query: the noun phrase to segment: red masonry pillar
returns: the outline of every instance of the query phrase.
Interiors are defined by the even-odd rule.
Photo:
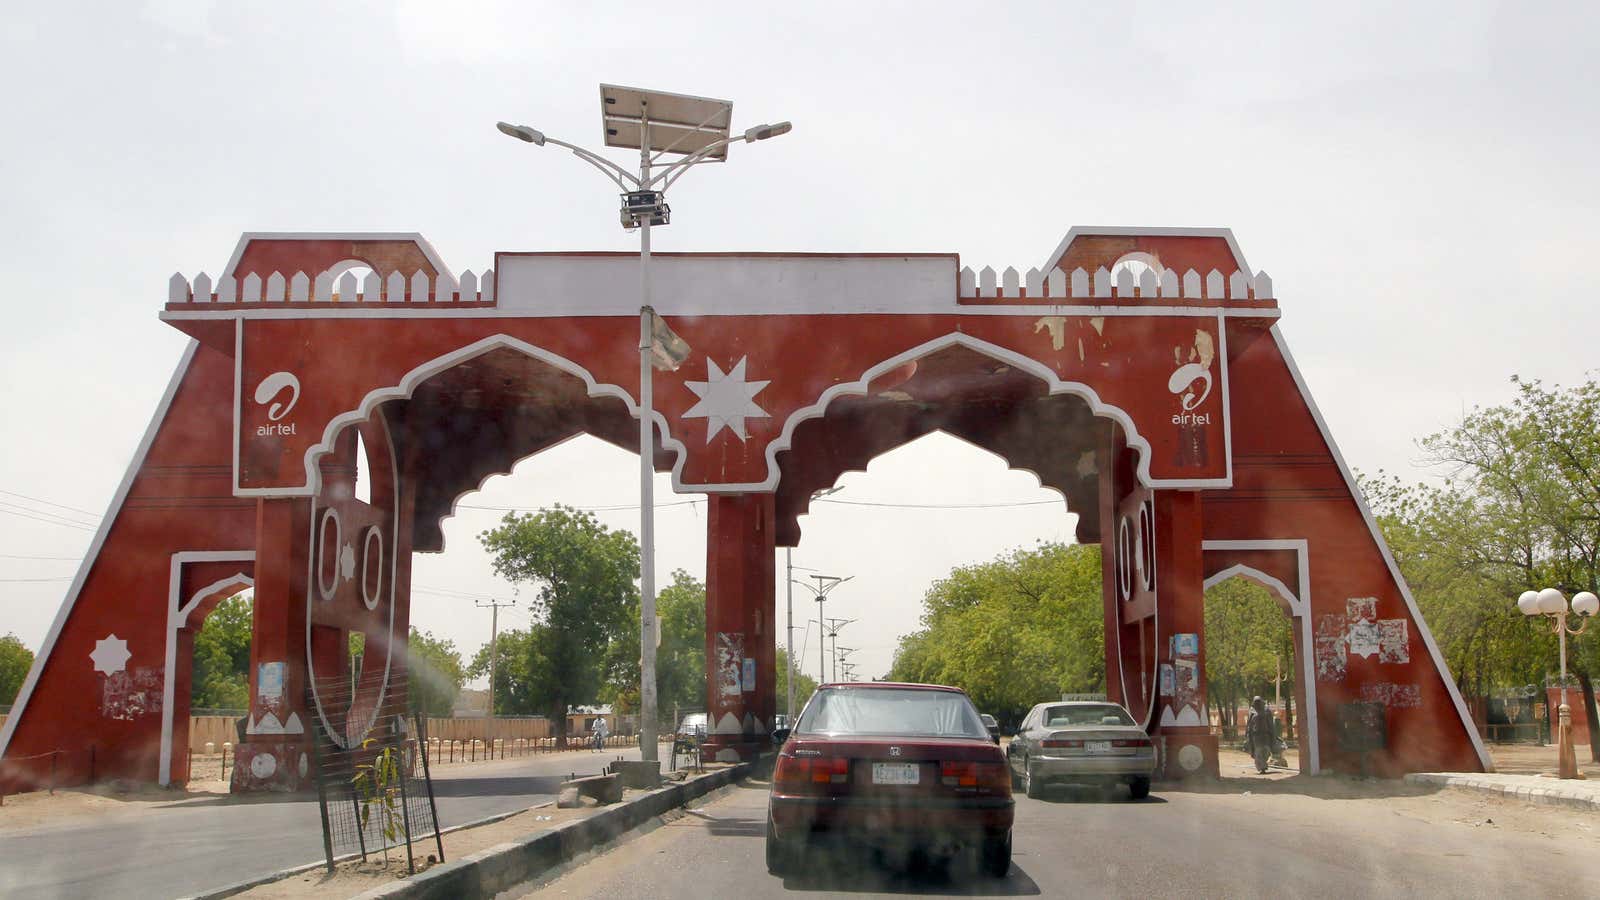
[[[750,759],[770,746],[770,732],[775,706],[775,644],[771,617],[775,599],[775,507],[773,494],[710,495],[708,502],[706,676],[708,724],[707,755],[719,760]]]
[[[306,679],[306,606],[310,537],[310,499],[262,499],[258,504],[249,709],[245,740],[238,746],[232,784],[233,791],[295,791],[306,784],[311,723],[305,704]]]
[[[1206,719],[1204,605],[1201,495],[1196,491],[1155,491],[1156,570],[1158,575],[1157,605],[1163,645],[1157,648],[1163,670],[1170,666],[1174,674],[1174,695],[1159,697],[1157,732],[1164,740],[1165,775],[1174,778],[1218,775],[1217,742]]]

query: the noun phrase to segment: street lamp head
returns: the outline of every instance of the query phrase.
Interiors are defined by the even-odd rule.
[[[1572,600],[1572,610],[1582,616],[1592,616],[1600,611],[1600,598],[1593,592],[1584,591],[1577,594]]]
[[[1524,615],[1533,616],[1540,614],[1539,603],[1539,594],[1535,591],[1530,590],[1522,593],[1517,600],[1517,607]]]
[[[744,134],[744,141],[748,143],[760,140],[764,140],[785,134],[792,130],[792,123],[784,121],[778,123],[758,125],[746,130]]]
[[[1549,615],[1557,615],[1567,612],[1567,600],[1560,590],[1553,588],[1546,588],[1538,593],[1538,602],[1540,611]]]
[[[538,146],[543,146],[546,140],[543,133],[530,127],[519,125],[514,125],[504,122],[497,122],[497,128],[501,133]]]

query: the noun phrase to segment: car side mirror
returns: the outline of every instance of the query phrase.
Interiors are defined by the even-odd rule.
[[[992,737],[993,742],[997,745],[1001,743],[1001,739],[999,734],[995,732]]]
[[[772,737],[774,744],[780,746],[786,742],[791,733],[791,729],[787,728],[776,729],[772,733]]]

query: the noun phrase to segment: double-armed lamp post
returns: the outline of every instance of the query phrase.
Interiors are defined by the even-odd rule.
[[[1558,712],[1558,776],[1563,779],[1584,779],[1577,766],[1571,732],[1571,712],[1568,704],[1566,655],[1567,635],[1581,635],[1588,625],[1588,619],[1600,611],[1600,597],[1589,591],[1580,592],[1572,598],[1569,611],[1568,600],[1559,589],[1547,588],[1540,591],[1527,591],[1520,595],[1516,606],[1528,617],[1543,615],[1551,620],[1553,630],[1559,637],[1561,700]],[[1569,614],[1576,614],[1579,618],[1578,628],[1572,628]]]
[[[738,134],[731,133],[732,103],[728,101],[601,84],[602,116],[606,147],[639,150],[639,166],[637,175],[592,151],[551,137],[529,126],[497,123],[500,132],[536,146],[554,145],[568,150],[609,178],[621,191],[620,223],[626,230],[638,229],[640,237],[640,364],[639,433],[641,496],[641,669],[640,748],[644,760],[657,759],[655,658],[657,645],[654,583],[653,458],[654,442],[652,365],[675,370],[688,353],[688,347],[659,320],[651,306],[650,275],[651,227],[670,223],[670,211],[664,192],[693,165],[725,161],[732,143],[760,141],[789,132],[790,122],[758,125]],[[660,160],[669,153],[677,157],[664,165]]]

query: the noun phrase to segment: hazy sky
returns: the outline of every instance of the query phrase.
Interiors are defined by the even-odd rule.
[[[737,126],[791,118],[794,132],[688,176],[673,190],[674,224],[655,235],[662,250],[956,251],[972,266],[1039,266],[1071,225],[1231,226],[1252,266],[1272,273],[1288,340],[1351,465],[1421,477],[1414,441],[1474,404],[1506,400],[1512,373],[1570,384],[1595,365],[1600,324],[1591,282],[1599,246],[1600,36],[1593,4],[1301,4],[813,3],[760,12],[760,5],[487,2],[247,3],[164,2],[28,4],[0,21],[0,74],[7,85],[6,140],[0,143],[0,261],[8,320],[0,335],[0,555],[0,629],[39,645],[92,531],[23,517],[41,508],[89,524],[105,509],[187,338],[156,320],[171,271],[218,273],[242,230],[405,230],[425,233],[453,269],[483,269],[495,250],[636,249],[636,239],[616,227],[614,188],[572,158],[498,136],[496,119],[526,122],[567,140],[598,145],[598,82],[732,98]],[[808,518],[795,564],[855,577],[828,612],[862,620],[847,630],[865,675],[887,668],[897,635],[915,626],[922,591],[951,567],[1072,531],[1060,505],[940,512],[834,504]],[[991,455],[936,437],[881,457],[833,498],[908,503],[1028,502],[1056,497]],[[633,456],[583,439],[531,460],[463,502],[476,506],[623,506],[638,501]],[[467,508],[446,524],[448,552],[417,559],[414,621],[470,653],[488,637],[488,612],[434,590],[506,597],[473,539],[501,513]],[[704,503],[660,510],[659,570],[704,573]],[[636,529],[636,510],[602,511],[607,524]],[[165,584],[136,599],[157,616]],[[659,503],[688,500],[660,479]]]

